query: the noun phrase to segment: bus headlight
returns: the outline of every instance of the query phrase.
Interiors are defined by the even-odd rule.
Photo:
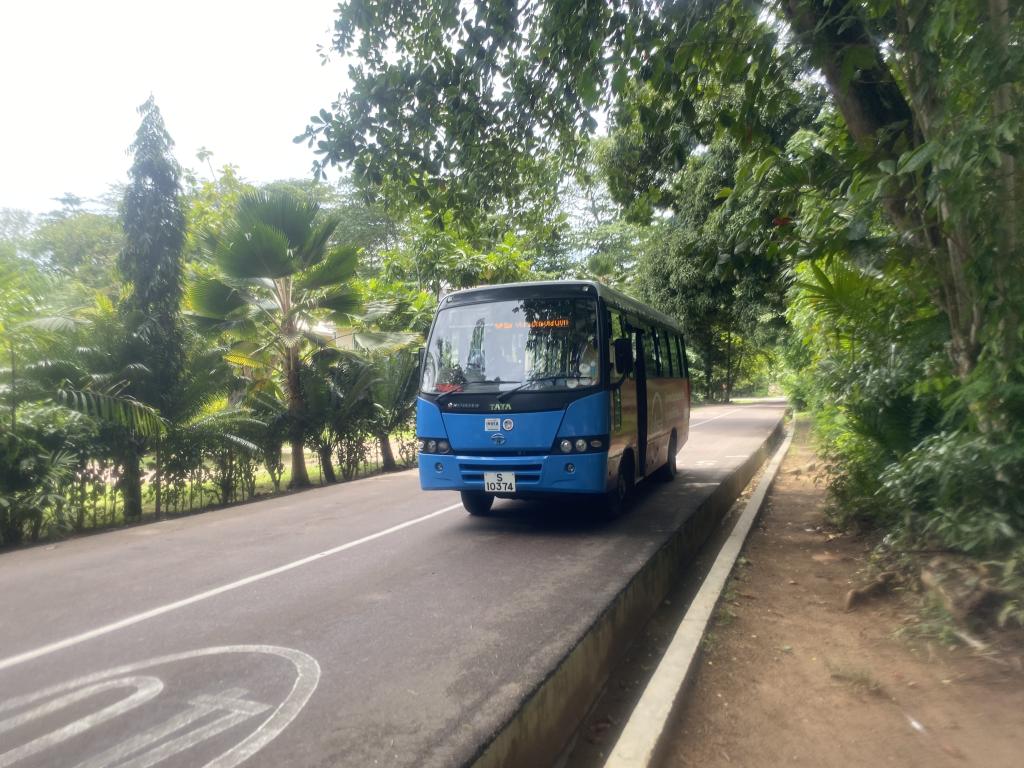
[[[557,451],[564,454],[571,453],[597,453],[607,451],[609,443],[608,436],[601,435],[599,436],[589,436],[566,438],[557,438],[551,450],[552,454]]]
[[[446,439],[436,438],[418,437],[417,442],[418,448],[420,453],[429,454],[448,454],[452,450],[450,442]]]

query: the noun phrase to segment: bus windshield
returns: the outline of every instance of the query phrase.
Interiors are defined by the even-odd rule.
[[[592,299],[530,298],[447,307],[439,312],[424,356],[421,390],[428,393],[499,393],[516,389],[524,392],[562,390],[594,386],[600,381],[596,301]]]

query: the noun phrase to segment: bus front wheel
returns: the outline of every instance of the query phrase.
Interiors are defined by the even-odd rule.
[[[632,487],[632,474],[627,467],[626,458],[630,458],[627,454],[620,463],[616,481],[615,487],[603,495],[600,500],[600,510],[603,518],[612,519],[621,515],[625,508],[628,497]]]
[[[478,491],[462,491],[460,495],[463,506],[470,515],[479,516],[487,515],[491,509],[494,499],[493,495]]]

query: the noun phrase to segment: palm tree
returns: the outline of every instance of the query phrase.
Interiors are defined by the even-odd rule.
[[[287,404],[292,461],[291,487],[310,485],[304,454],[303,392],[300,374],[310,351],[336,343],[338,325],[348,325],[360,306],[359,296],[350,283],[358,261],[355,247],[332,247],[331,239],[340,222],[336,216],[321,216],[318,204],[283,191],[258,191],[243,195],[234,220],[220,233],[209,237],[206,252],[215,273],[197,277],[188,288],[188,305],[195,318],[209,328],[227,332],[233,347],[225,359],[241,369],[242,375],[263,389],[279,387]]]
[[[414,350],[406,348],[393,355],[379,356],[374,366],[377,371],[377,378],[373,388],[373,397],[376,407],[374,422],[375,436],[379,443],[385,471],[396,470],[397,466],[389,437],[397,430],[408,425],[415,411],[415,398],[419,383],[419,367],[418,356]]]
[[[374,411],[371,387],[375,385],[378,372],[363,355],[331,349],[324,349],[315,353],[309,366],[302,369],[306,410],[304,415],[309,445],[317,451],[325,479],[330,483],[337,480],[332,463],[332,452],[338,451],[343,473],[347,477],[344,447],[346,443],[363,443]]]

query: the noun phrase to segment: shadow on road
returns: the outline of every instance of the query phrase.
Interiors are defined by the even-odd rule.
[[[683,499],[699,489],[717,485],[721,480],[723,471],[713,468],[689,468],[684,470],[669,484],[654,478],[643,481],[634,488],[623,514],[613,519],[603,518],[595,500],[567,495],[563,498],[551,498],[528,500],[512,500],[498,499],[490,513],[482,517],[466,516],[465,527],[466,532],[511,532],[574,535],[631,527],[646,518],[653,520],[651,513],[671,514],[684,509]]]

